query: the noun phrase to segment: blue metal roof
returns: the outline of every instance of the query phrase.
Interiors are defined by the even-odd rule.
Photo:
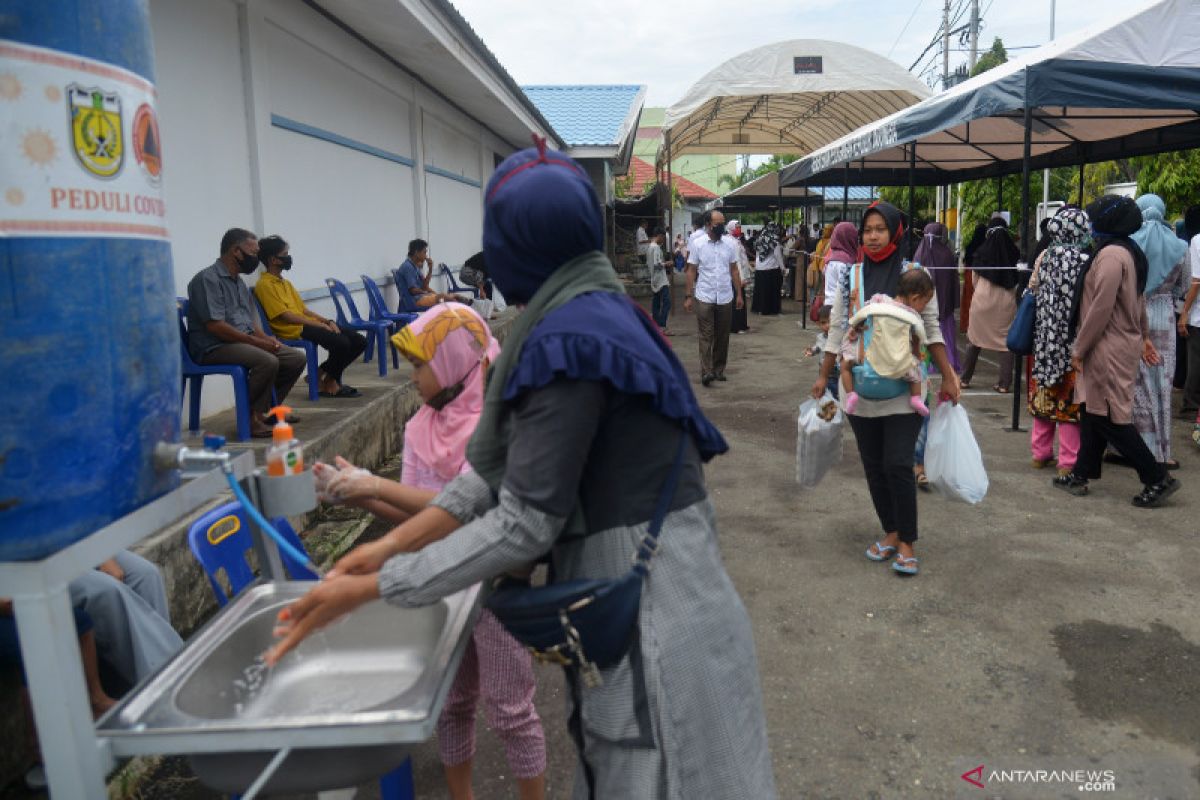
[[[554,129],[567,146],[619,146],[622,142],[623,126],[636,110],[632,107],[645,88],[639,85],[532,85],[521,88]]]
[[[849,186],[848,200],[852,202],[862,202],[874,200],[876,195],[875,187],[859,186]],[[826,203],[842,202],[844,186],[835,187],[808,187],[810,191],[816,192],[824,196]]]

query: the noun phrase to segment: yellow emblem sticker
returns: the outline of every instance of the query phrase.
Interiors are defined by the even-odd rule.
[[[124,157],[121,102],[120,94],[114,91],[106,91],[95,87],[85,88],[77,84],[70,84],[67,88],[67,98],[70,115],[73,147],[77,160],[84,169],[96,177],[107,179],[115,177],[122,169]]]

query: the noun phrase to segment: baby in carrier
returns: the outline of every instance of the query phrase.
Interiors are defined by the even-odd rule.
[[[854,413],[860,394],[870,399],[881,400],[897,396],[903,392],[903,383],[907,383],[911,406],[919,415],[928,416],[930,412],[921,396],[920,347],[927,342],[921,313],[934,295],[934,287],[930,274],[921,269],[912,269],[900,274],[894,299],[882,294],[875,295],[849,319],[849,329],[841,345],[841,382],[845,397],[844,406],[847,413]]]

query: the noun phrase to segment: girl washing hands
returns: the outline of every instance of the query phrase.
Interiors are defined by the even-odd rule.
[[[465,305],[445,302],[429,310],[391,339],[413,366],[413,379],[425,404],[405,426],[401,482],[390,481],[337,457],[334,466],[318,463],[313,468],[321,500],[357,506],[396,524],[422,511],[447,483],[470,470],[465,451],[483,407],[484,374],[500,350],[483,318]],[[533,702],[535,684],[530,655],[507,632],[492,613],[484,609],[481,614],[438,723],[438,745],[452,799],[471,799],[471,768],[475,747],[474,730],[477,704],[481,693],[490,725],[504,742],[508,761],[523,800],[545,797],[546,753],[543,728]],[[334,570],[326,577],[330,587],[353,584],[357,577]],[[381,543],[375,542],[356,549],[355,554],[368,557]]]

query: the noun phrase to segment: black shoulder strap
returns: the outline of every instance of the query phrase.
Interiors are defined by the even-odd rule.
[[[682,468],[683,459],[689,437],[686,425],[681,433],[677,450],[671,470],[661,491],[648,529],[637,550],[634,561],[634,569],[644,575],[655,552],[662,526],[675,494]]]

